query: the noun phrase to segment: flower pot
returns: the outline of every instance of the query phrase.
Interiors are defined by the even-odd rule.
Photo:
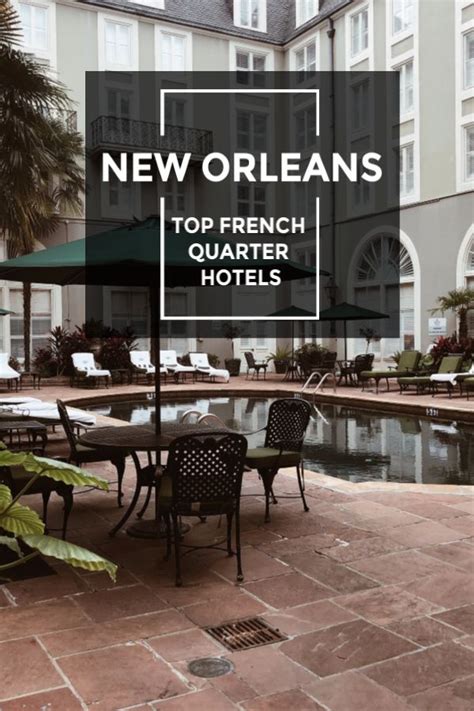
[[[288,361],[286,360],[274,360],[274,366],[276,375],[277,374],[285,374],[288,366]]]
[[[240,369],[241,361],[242,360],[233,358],[231,359],[226,359],[225,362],[225,366],[226,368],[229,372],[230,376],[238,376],[240,373]]]

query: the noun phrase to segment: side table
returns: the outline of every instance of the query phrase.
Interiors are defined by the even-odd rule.
[[[33,389],[40,389],[41,385],[42,375],[37,372],[30,371],[26,371],[21,373],[20,378],[20,389],[24,388],[25,383],[24,381],[28,378],[30,378],[32,383]]]

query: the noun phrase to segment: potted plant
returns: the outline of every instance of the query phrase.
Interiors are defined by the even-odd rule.
[[[268,362],[273,361],[276,374],[284,374],[286,371],[290,361],[292,352],[288,346],[280,346],[276,348],[275,352],[270,354],[268,358]]]
[[[224,325],[224,337],[231,342],[231,346],[232,358],[228,359],[225,359],[225,366],[231,376],[238,376],[240,373],[241,359],[235,358],[234,355],[234,339],[240,337],[243,332],[241,328],[230,323]]]

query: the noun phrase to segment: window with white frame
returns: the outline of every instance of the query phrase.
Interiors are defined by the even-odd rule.
[[[186,190],[185,183],[176,180],[176,178],[170,179],[166,182],[164,191],[166,212],[174,215],[179,214],[184,214],[186,209]]]
[[[413,30],[414,18],[414,0],[392,0],[392,34],[395,35],[401,33],[409,32]]]
[[[22,24],[24,48],[29,52],[43,54],[49,50],[49,25],[48,8],[43,5],[31,3],[20,2],[19,5],[20,16]]]
[[[32,289],[31,310],[31,349],[32,355],[39,348],[46,347],[52,326],[52,294],[51,289],[36,289]],[[10,309],[14,312],[10,317],[11,353],[13,357],[20,358],[24,357],[23,301],[23,294],[22,289],[10,289]]]
[[[165,105],[165,122],[167,125],[180,126],[186,126],[186,102],[185,100],[168,96]]]
[[[314,186],[306,182],[301,182],[294,185],[295,194],[296,216],[301,217],[299,216],[305,217],[310,224],[315,219],[316,209],[316,199]]]
[[[262,31],[266,31],[266,0],[234,0],[234,25],[250,29]]]
[[[464,88],[467,89],[474,87],[474,29],[464,35],[463,45],[464,59]]]
[[[266,55],[259,53],[242,49],[236,49],[235,60],[235,66],[237,74],[237,82],[241,84],[248,84],[253,83],[254,86],[263,86],[265,79],[264,75],[259,73],[266,71]],[[258,74],[249,74],[249,72],[255,72]]]
[[[401,198],[405,198],[413,195],[415,187],[414,158],[414,143],[409,143],[400,147],[398,152],[399,154],[399,189]]]
[[[319,0],[296,0],[296,25],[297,27],[307,22],[312,18],[318,13]]]
[[[308,266],[314,268],[316,267],[316,250],[314,245],[310,246],[312,247],[301,248],[296,251],[296,261],[304,266]],[[313,286],[316,282],[316,276],[314,275],[297,281],[300,286]]]
[[[132,64],[132,25],[111,20],[105,20],[104,26],[105,28],[105,59],[107,67],[120,67],[129,68]]]
[[[126,328],[131,328],[137,336],[146,336],[148,323],[148,294],[146,289],[142,290],[138,288],[129,290],[121,289],[112,289],[110,293],[111,315],[111,327],[121,332]]]
[[[316,114],[314,105],[300,110],[295,113],[295,130],[296,148],[299,150],[309,149],[315,145],[316,141]]]
[[[359,177],[358,181],[353,184],[353,207],[357,210],[361,210],[369,204],[371,196],[371,184],[361,178],[363,170],[361,167],[362,156],[370,150],[370,139],[367,137],[351,143],[351,152],[356,153],[358,157],[359,169],[358,171]]]
[[[399,105],[399,109],[401,117],[414,111],[414,81],[413,77],[414,73],[414,64],[412,59],[396,68],[399,74],[399,88],[400,92]]]
[[[312,40],[296,50],[294,54],[295,60],[295,69],[298,75],[298,81],[304,81],[306,78],[306,73],[311,72],[315,72],[317,68],[316,63],[316,40]]]
[[[352,128],[353,132],[362,131],[368,128],[369,118],[369,79],[356,83],[351,86],[352,107]]]
[[[175,316],[185,316],[188,312],[188,294],[185,292],[180,292],[176,290],[165,291],[165,309],[167,314],[171,314]],[[166,320],[162,326],[168,339],[185,339],[187,335],[187,325],[185,321],[181,320]]]
[[[464,128],[465,157],[465,180],[470,181],[474,180],[474,124],[470,124]]]
[[[184,71],[186,68],[186,36],[164,32],[161,35],[161,69],[164,71]]]
[[[110,175],[109,183],[103,183],[103,188],[106,192],[105,209],[106,214],[113,216],[115,215],[120,216],[124,214],[131,214],[133,193],[130,183],[122,182],[115,176]]]
[[[243,110],[237,110],[236,120],[237,122],[237,148],[254,152],[266,151],[267,141],[267,123],[268,117],[265,113]]]
[[[266,209],[265,205],[266,201],[266,186],[255,184],[246,184],[240,183],[237,187],[237,210],[238,216],[245,217],[251,216],[258,217],[266,217]]]
[[[355,57],[366,51],[368,48],[368,26],[369,12],[368,7],[364,7],[363,9],[351,15],[350,21],[351,41],[351,57]]]

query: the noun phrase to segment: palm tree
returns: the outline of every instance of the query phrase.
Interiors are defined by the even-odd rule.
[[[80,134],[68,130],[62,117],[72,108],[65,88],[47,74],[47,70],[33,58],[17,48],[21,30],[20,21],[9,0],[0,0],[0,230],[7,238],[8,257],[19,256],[33,251],[36,240],[45,238],[56,229],[60,221],[60,213],[65,210],[76,212],[81,208],[84,173],[79,161],[84,153]],[[31,304],[31,284],[23,284],[25,369],[30,368]]]
[[[474,289],[467,287],[449,291],[447,295],[438,297],[437,301],[438,306],[430,312],[434,314],[439,313],[443,314],[447,311],[453,311],[457,316],[459,324],[458,329],[459,339],[463,339],[468,338],[468,326],[467,315],[469,310],[474,309]]]

